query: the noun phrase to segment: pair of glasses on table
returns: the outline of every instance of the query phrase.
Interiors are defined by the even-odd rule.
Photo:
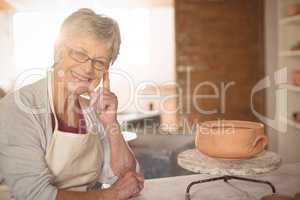
[[[99,71],[103,72],[107,70],[109,66],[109,62],[102,60],[94,58],[89,57],[87,54],[81,51],[70,47],[65,45],[67,47],[68,51],[68,55],[75,61],[79,63],[85,63],[91,61],[91,63],[92,67],[98,71]]]

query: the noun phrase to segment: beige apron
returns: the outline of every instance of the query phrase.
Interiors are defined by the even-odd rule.
[[[94,187],[100,176],[101,172],[101,166],[103,159],[103,152],[101,142],[97,134],[88,130],[88,133],[84,134],[77,134],[65,132],[58,130],[58,123],[53,104],[52,87],[51,71],[48,75],[48,81],[49,99],[52,112],[54,114],[55,126],[51,141],[46,150],[46,161],[48,166],[55,178],[53,183],[57,188],[74,191],[87,191],[89,188]]]

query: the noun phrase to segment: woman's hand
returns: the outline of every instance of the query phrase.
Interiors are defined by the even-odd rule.
[[[132,171],[130,171],[126,173],[121,177],[119,178],[117,182],[113,184],[110,188],[112,191],[112,192],[116,194],[117,200],[126,200],[139,194],[140,192],[144,187],[144,180],[143,176]]]
[[[110,89],[109,76],[108,72],[105,72],[103,76],[103,87],[98,90],[91,93],[91,100],[90,105],[94,107],[98,115],[98,119],[102,122],[103,126],[106,128],[117,123],[117,114],[118,102],[117,97],[114,93],[110,92]]]

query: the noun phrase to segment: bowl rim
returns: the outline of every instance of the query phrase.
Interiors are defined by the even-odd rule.
[[[211,128],[223,128],[227,126],[231,128],[239,128],[256,129],[260,129],[264,128],[264,124],[263,124],[259,122],[248,121],[238,120],[214,120],[212,121],[206,121],[200,124],[200,127]]]

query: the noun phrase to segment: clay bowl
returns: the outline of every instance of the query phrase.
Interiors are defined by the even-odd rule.
[[[295,70],[297,71],[293,71],[292,76],[292,80],[294,85],[299,86],[300,86],[300,70]]]
[[[297,112],[293,114],[294,120],[299,123],[300,123],[300,112]]]
[[[287,13],[288,16],[292,16],[299,15],[300,13],[300,4],[295,4],[288,6]]]
[[[294,198],[296,199],[294,200],[300,200],[300,193],[296,193]]]
[[[296,51],[300,50],[300,43],[298,42],[290,48],[290,50],[295,51]]]
[[[196,148],[202,153],[207,155],[211,157],[222,159],[244,159],[252,157],[263,151],[268,142],[268,138],[264,133],[264,125],[260,123],[246,121],[224,120],[217,121],[211,121],[205,122],[201,124],[197,127],[197,131],[195,141]]]
[[[264,197],[260,199],[262,200],[295,200],[295,199],[289,196],[282,195],[278,194],[272,194],[270,195],[264,196]]]

